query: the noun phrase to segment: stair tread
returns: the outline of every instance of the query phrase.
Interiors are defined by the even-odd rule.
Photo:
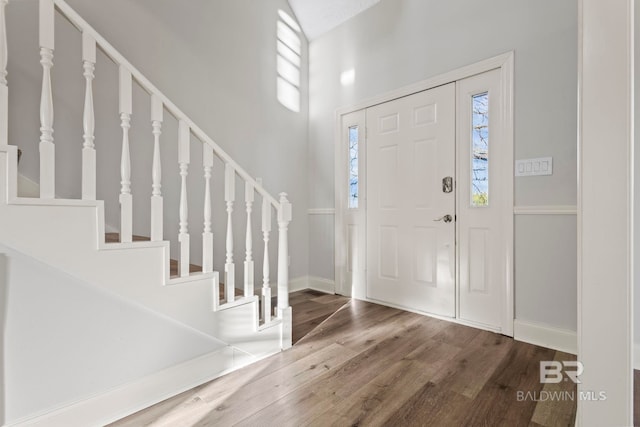
[[[109,232],[105,234],[105,243],[120,243],[120,237],[119,233],[115,232]],[[170,259],[170,278],[178,277],[178,261],[174,259]],[[133,235],[132,240],[133,242],[146,241],[150,241],[150,238],[145,236]],[[202,267],[194,264],[190,264],[189,269],[190,273],[202,271]]]
[[[171,277],[176,276],[177,278],[178,274],[178,261],[173,259],[170,259],[170,275]],[[202,271],[202,267],[197,265],[191,264],[189,264],[189,271],[192,272],[200,272]]]
[[[105,243],[120,243],[120,237],[119,233],[113,232],[107,232],[109,233],[105,233]],[[132,239],[134,242],[139,241],[150,241],[149,237],[134,235],[133,234]]]
[[[175,278],[179,277],[178,272],[178,261],[174,259],[170,259],[169,265],[170,271],[170,278]],[[120,243],[120,235],[116,232],[105,233],[105,243]],[[133,235],[131,239],[135,242],[144,241],[150,241],[150,238],[145,236]],[[202,272],[202,267],[194,264],[190,264],[189,269],[190,273],[198,272]],[[224,301],[224,290],[225,288],[224,283],[220,283],[220,299]],[[242,289],[235,288],[235,297],[242,297],[244,294]],[[274,306],[276,302],[276,297],[272,297]],[[256,295],[259,295],[258,290],[256,290]]]

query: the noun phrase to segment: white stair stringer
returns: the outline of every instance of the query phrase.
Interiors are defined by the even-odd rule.
[[[104,207],[102,201],[17,198],[17,148],[13,146],[0,146],[0,220],[4,226],[0,227],[0,242],[38,260],[83,280],[138,303],[175,320],[230,344],[255,357],[263,357],[283,349],[283,331],[279,320],[258,328],[258,298],[242,298],[231,308],[214,310],[214,294],[219,288],[218,273],[193,273],[188,277],[169,279],[169,243],[165,241],[104,244]]]
[[[252,355],[264,355],[268,354],[271,341],[276,340],[280,342],[280,349],[286,349],[291,347],[291,327],[285,327],[291,323],[291,309],[284,310],[285,319],[274,317],[270,322],[260,325],[258,316],[259,308],[259,296],[238,299],[229,303],[220,304],[218,298],[214,298],[214,310],[221,314],[219,321],[216,325],[216,337],[223,340],[240,349]],[[253,325],[252,330],[238,328],[239,324],[246,325]],[[260,340],[252,339],[256,330],[260,335]],[[214,292],[214,296],[220,294]],[[229,315],[221,315],[226,312]]]
[[[113,389],[40,416],[10,424],[6,427],[46,427],[101,426],[109,424],[143,409],[183,392],[252,363],[255,359],[232,347],[228,347],[185,362]]]
[[[102,426],[253,362],[256,358],[215,338],[207,336],[93,286],[0,243],[0,274],[3,288],[0,292],[7,295],[5,343],[2,356],[6,364],[2,377],[4,388],[4,415],[0,423],[8,426]]]

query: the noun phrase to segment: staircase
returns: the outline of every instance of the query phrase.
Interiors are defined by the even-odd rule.
[[[228,348],[197,364],[199,371],[188,384],[174,372],[166,375],[170,380],[139,381],[132,385],[86,397],[86,401],[44,409],[34,419],[11,421],[11,425],[57,425],[94,425],[114,420],[214,377],[291,346],[291,309],[288,298],[288,227],[293,211],[285,193],[276,198],[267,193],[259,180],[254,179],[63,0],[39,0],[39,35],[42,88],[40,104],[40,198],[17,197],[17,147],[8,143],[9,84],[6,74],[8,59],[6,20],[9,0],[0,0],[0,222],[0,244],[91,285],[222,341]],[[56,13],[64,16],[81,34],[85,92],[83,122],[82,167],[82,199],[56,199],[55,170],[66,165],[55,162],[54,113],[51,74],[55,49],[54,24]],[[122,135],[120,174],[120,230],[107,236],[103,201],[96,199],[96,167],[99,157],[94,144],[95,123],[93,85],[98,47],[119,67],[119,116]],[[131,160],[129,143],[134,85],[141,87],[149,96],[154,144],[151,174],[149,240],[133,238],[133,196],[131,192]],[[202,237],[202,259],[195,262],[202,267],[194,269],[190,255],[190,232],[187,179],[190,173],[190,143],[198,139],[202,150],[201,176],[204,181]],[[178,229],[179,254],[170,254],[170,244],[163,234],[165,229],[162,187],[162,163],[178,162],[181,185],[179,224],[169,225]],[[242,282],[236,281],[236,261],[234,257],[233,215],[236,198],[236,179],[244,188],[243,209],[246,213],[246,224]],[[212,220],[212,201],[222,201],[226,207],[226,249],[223,272],[214,271]],[[173,116],[178,123],[177,159],[161,159],[160,140],[165,113]],[[253,255],[252,217],[256,198],[260,203],[263,256],[259,275]],[[215,158],[224,165],[224,195],[212,194],[211,178]],[[269,246],[274,221],[278,229],[276,282],[272,280]],[[272,294],[277,297],[276,307],[272,307]],[[172,272],[171,257],[176,259]],[[126,401],[126,406],[113,404]],[[145,399],[136,400],[141,393]]]

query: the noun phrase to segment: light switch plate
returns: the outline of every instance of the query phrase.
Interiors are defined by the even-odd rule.
[[[545,157],[543,158],[537,158],[516,160],[515,167],[515,176],[534,176],[553,175],[553,162],[552,157]]]

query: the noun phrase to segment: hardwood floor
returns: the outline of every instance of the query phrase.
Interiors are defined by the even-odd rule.
[[[341,296],[292,294],[291,301],[294,308],[294,336],[304,336],[303,329],[316,328],[296,342],[293,348],[174,397],[113,424],[119,426],[414,426],[573,426],[576,411],[575,386],[570,382],[542,385],[539,380],[539,362],[543,360],[575,360],[575,356],[516,341],[500,335],[361,301],[351,300],[345,304]],[[322,322],[321,318],[341,304],[339,310]]]
[[[338,295],[329,295],[321,292],[309,290],[290,293],[290,304],[293,310],[292,329],[293,336],[292,340],[294,344],[310,332],[350,300],[351,299]],[[278,302],[274,296],[273,307]]]

